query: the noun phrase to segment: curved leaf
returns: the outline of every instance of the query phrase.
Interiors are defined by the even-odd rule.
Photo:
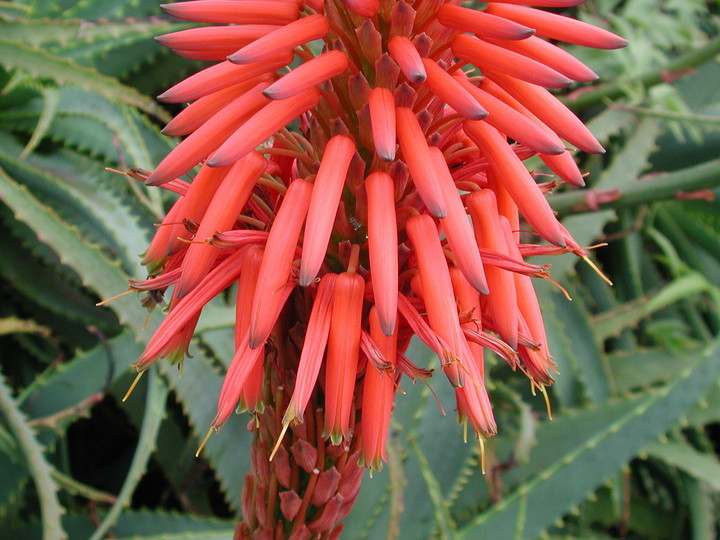
[[[554,429],[548,426],[558,450],[564,447],[566,451],[557,455],[547,468],[514,490],[512,494],[460,530],[460,538],[534,538],[563,514],[582,501],[588,493],[635,455],[648,443],[659,436],[681,418],[712,386],[720,373],[720,348],[715,347],[702,354],[672,382],[660,390],[645,396],[629,398],[558,421]],[[577,434],[584,431],[581,427],[590,423],[593,428],[577,441]]]
[[[72,84],[100,94],[112,100],[118,101],[136,107],[165,121],[169,121],[168,115],[152,100],[144,96],[132,88],[123,85],[116,80],[101,74],[93,69],[81,66],[69,60],[53,55],[41,50],[33,49],[21,43],[0,38],[0,64],[7,69],[21,69],[36,77],[50,79],[59,84]]]

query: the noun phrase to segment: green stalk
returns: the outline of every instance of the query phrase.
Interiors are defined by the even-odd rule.
[[[4,378],[0,373],[0,409],[22,452],[37,489],[42,519],[43,531],[43,540],[63,540],[67,538],[67,533],[63,530],[61,518],[65,511],[58,499],[57,494],[58,488],[52,478],[52,469],[44,457],[43,448],[35,437],[22,412],[17,405],[10,389],[5,382]]]
[[[607,100],[618,98],[624,94],[624,88],[629,84],[640,84],[646,88],[654,86],[705,63],[709,61],[720,53],[720,36],[708,42],[705,46],[681,56],[657,70],[647,72],[636,77],[616,81],[579,94],[575,100],[566,100],[566,105],[575,112],[579,112],[600,104]]]
[[[720,159],[714,159],[698,165],[686,168],[663,175],[645,179],[620,188],[609,190],[613,195],[614,200],[591,206],[587,203],[589,195],[603,193],[603,190],[596,190],[588,189],[564,193],[553,196],[549,200],[552,207],[559,215],[564,215],[610,209],[623,208],[674,197],[678,191],[687,192],[716,188],[720,183]]]

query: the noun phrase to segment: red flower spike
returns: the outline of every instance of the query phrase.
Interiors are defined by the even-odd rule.
[[[302,504],[302,500],[298,494],[293,491],[283,491],[278,494],[280,501],[280,510],[286,520],[291,521],[295,518]]]
[[[240,161],[227,173],[215,194],[196,233],[195,238],[201,241],[212,237],[213,233],[218,230],[222,231],[230,229],[250,197],[258,179],[267,166],[267,161],[257,153],[253,152]],[[219,248],[206,243],[193,243],[189,247],[182,264],[182,275],[173,293],[174,298],[181,298],[195,288],[212,266],[218,254]]]
[[[353,12],[363,17],[371,17],[375,15],[380,8],[380,4],[379,0],[342,0],[343,5],[344,5]]]
[[[247,340],[245,339],[237,350],[226,373],[218,400],[217,413],[211,424],[211,429],[218,430],[227,421],[234,412],[236,408],[244,387],[246,380],[257,364],[262,362],[264,355],[264,348],[249,349],[247,345]]]
[[[343,73],[348,68],[348,60],[346,54],[338,51],[330,51],[302,64],[264,90],[262,94],[271,99],[284,99],[298,94],[303,91]]]
[[[475,432],[478,436],[489,437],[494,436],[497,432],[497,427],[492,410],[487,391],[484,385],[468,384],[461,388],[455,388],[459,423],[463,424],[467,419]]]
[[[253,245],[247,251],[238,283],[236,298],[235,323],[235,350],[243,346],[243,339],[247,337],[250,323],[250,318],[256,288],[259,277],[264,250],[259,246]],[[242,390],[242,399],[244,407],[250,411],[254,411],[258,405],[262,391],[263,362],[257,362],[250,372]]]
[[[198,164],[221,145],[237,128],[238,123],[241,123],[270,101],[260,93],[267,87],[267,83],[260,83],[249,91],[237,98],[222,109],[173,149],[155,169],[146,181],[146,185],[159,185],[186,173]]]
[[[275,55],[287,52],[298,46],[323,37],[330,29],[329,21],[321,15],[314,14],[294,21],[250,43],[228,57],[229,61],[236,64],[249,64],[266,60]],[[273,9],[271,3],[268,8]]]
[[[534,288],[530,277],[520,274],[514,274],[515,284],[517,290],[518,308],[524,319],[529,329],[530,337],[540,345],[540,352],[542,356],[549,357],[546,334],[541,311]],[[500,219],[501,230],[510,255],[518,260],[523,260],[518,246],[513,240],[512,234],[509,223],[502,216]]]
[[[203,281],[203,287],[189,294],[174,306],[170,313],[162,322],[146,346],[140,357],[133,365],[139,372],[146,369],[158,358],[171,340],[198,314],[205,304],[227,287],[235,280],[240,272],[241,266],[245,253],[241,250],[229,257],[208,274]]]
[[[320,98],[320,92],[315,88],[311,88],[295,96],[285,99],[272,101],[244,122],[220,147],[208,160],[208,165],[216,167],[232,163],[246,154],[268,138],[282,127],[291,122],[303,113],[317,105]]]
[[[248,345],[247,339],[243,338],[241,345],[237,348],[224,380],[218,400],[218,410],[216,416],[211,425],[211,429],[218,429],[224,424],[234,411],[242,393],[245,383],[255,367],[256,362],[261,362],[264,357],[265,352],[262,346],[252,349]],[[273,320],[277,319],[293,288],[292,284],[288,283],[272,297],[268,301],[266,308]]]
[[[346,272],[337,276],[333,293],[332,311],[326,363],[325,390],[325,424],[322,436],[330,438],[333,444],[337,445],[350,436],[349,425],[354,392],[361,334],[361,320],[365,283],[358,274]]]
[[[520,216],[517,205],[510,193],[500,178],[500,174],[497,169],[494,163],[486,172],[486,186],[494,191],[496,196],[498,209],[499,214],[507,219],[511,225],[511,229],[517,242],[519,242],[520,234]],[[562,226],[558,223],[558,225],[562,231]],[[565,235],[562,237],[567,241]]]
[[[229,2],[225,0],[194,0],[161,5],[162,9],[171,16],[181,19],[199,22],[227,24],[287,24],[297,19],[299,15],[299,4],[293,0],[244,0],[240,2]]]
[[[394,98],[391,92],[384,88],[377,87],[372,90],[368,96],[368,102],[372,131],[373,143],[378,156],[385,161],[395,161],[396,139],[396,129],[395,106]]]
[[[425,81],[427,74],[420,55],[415,46],[407,37],[398,35],[391,38],[388,43],[388,52],[392,58],[398,65],[407,79],[412,82],[419,83]]]
[[[330,238],[335,217],[350,163],[356,150],[356,146],[352,139],[343,135],[334,136],[328,143],[322,161],[314,183],[313,192],[308,213],[303,245],[303,253],[299,276],[299,285],[308,286],[315,280],[322,265]]]
[[[415,12],[409,4],[402,0],[401,0],[393,5],[390,18],[391,22],[390,29],[390,36],[409,36],[411,33],[413,28],[415,16]]]
[[[365,186],[368,202],[368,246],[374,297],[379,321],[385,335],[391,335],[396,325],[398,289],[398,243],[397,220],[395,212],[394,189],[392,180],[386,173],[377,172],[372,174],[366,179]]]
[[[437,17],[439,22],[446,27],[474,34],[481,39],[492,38],[503,40],[523,40],[534,33],[533,29],[516,23],[510,20],[492,15],[486,12],[444,3],[437,11]]]
[[[454,293],[456,298],[459,315],[461,319],[466,319],[467,321],[460,325],[462,329],[468,328],[478,333],[482,331],[482,315],[479,292],[469,283],[458,267],[450,267],[449,271]],[[484,373],[483,362],[483,348],[472,342],[467,343],[479,368],[480,373]]]
[[[406,224],[406,231],[415,251],[422,284],[423,296],[431,328],[450,346],[449,353],[455,361],[443,364],[443,369],[453,386],[458,387],[464,384],[463,368],[459,364],[464,365],[463,353],[467,348],[467,344],[460,328],[447,265],[433,220],[427,215],[410,217]]]
[[[480,105],[473,97],[470,93],[461,86],[456,79],[449,74],[434,61],[425,57],[422,61],[427,74],[427,78],[424,83],[425,87],[441,100],[445,102],[463,117],[473,120],[480,120],[486,117],[488,113]]]
[[[518,335],[517,297],[514,275],[509,272],[487,264],[485,271],[491,294],[484,298],[497,332],[504,341],[514,349],[517,349]],[[494,193],[490,190],[477,190],[468,196],[467,201],[479,245],[486,249],[490,249],[502,253],[507,253],[503,231],[500,224],[496,201]]]
[[[502,136],[493,128],[481,122],[469,122],[465,121],[464,130],[478,146],[490,162],[494,164],[499,174],[500,180],[508,191],[522,214],[531,226],[544,238],[555,245],[564,246],[565,240],[556,218],[546,199],[533,179]]]
[[[326,274],[320,281],[311,312],[296,376],[294,390],[282,422],[284,426],[296,422],[304,422],[304,412],[316,383],[320,370],[329,335],[332,300],[336,277],[336,274]]]
[[[150,244],[140,263],[147,266],[149,275],[153,275],[162,268],[166,260],[167,256],[168,247],[173,240],[172,232],[174,225],[182,220],[182,215],[184,211],[185,199],[181,196],[171,208],[159,226]]]
[[[363,391],[361,429],[361,437],[362,445],[361,460],[364,465],[381,471],[383,461],[387,461],[385,451],[395,388],[394,381],[394,372],[381,372],[369,365],[366,367]],[[371,337],[384,357],[389,361],[394,363],[397,355],[397,328],[389,336],[381,329],[376,309],[373,307],[370,312],[369,319]]]
[[[452,42],[451,47],[454,54],[458,57],[479,67],[484,73],[488,70],[496,71],[532,84],[552,88],[563,88],[572,83],[570,79],[550,68],[532,59],[482,40],[465,34],[459,34]]]
[[[194,101],[163,131],[188,137],[154,172],[132,171],[127,174],[180,194],[145,257],[153,274],[130,288],[151,291],[147,305],[173,285],[169,314],[135,366],[143,371],[159,356],[182,361],[204,304],[237,282],[235,335],[237,348],[221,390],[213,428],[218,429],[240,405],[255,410],[252,475],[247,478],[242,503],[245,520],[236,530],[242,537],[337,538],[364,476],[357,460],[377,469],[382,465],[393,396],[404,374],[414,380],[433,374],[414,365],[402,355],[415,334],[436,352],[456,392],[458,417],[485,438],[497,431],[485,385],[483,349],[493,350],[540,388],[551,382],[553,368],[530,276],[547,277],[546,267],[526,263],[519,253],[584,251],[555,218],[542,193],[554,182],[538,185],[521,161],[537,154],[562,179],[581,186],[582,175],[563,141],[589,151],[603,151],[598,142],[574,115],[543,87],[596,78],[593,72],[548,41],[530,35],[533,31],[572,40],[580,35],[604,46],[618,38],[549,12],[513,6],[519,4],[561,8],[583,3],[577,0],[494,0],[483,11],[435,0],[345,0],[327,4],[321,0],[185,0],[164,7],[179,18],[225,24],[164,35],[158,40],[182,56],[219,62],[166,91],[160,98],[173,102]],[[520,211],[533,229],[561,247],[519,246]],[[461,69],[469,59],[484,76],[469,79]],[[202,167],[192,183],[178,177],[200,163]],[[263,164],[249,173],[247,160]],[[528,22],[502,13],[526,14]]]
[[[397,132],[398,139],[404,160],[407,164],[417,190],[424,204],[433,215],[438,218],[445,217],[446,211],[443,194],[434,179],[433,166],[425,136],[412,109],[400,106],[396,110]]]
[[[523,105],[529,109],[544,123],[561,137],[585,152],[592,153],[604,153],[605,150],[580,120],[563,104],[547,90],[532,84],[512,78],[500,73],[491,72],[485,74]]]
[[[358,39],[359,48],[362,52],[364,59],[369,63],[375,63],[383,54],[383,36],[376,28],[374,23],[368,19],[355,29],[355,33]]]
[[[627,46],[628,41],[612,33],[584,22],[554,13],[521,6],[506,6],[492,3],[487,8],[488,12],[530,27],[535,29],[537,34],[544,37],[583,46],[601,49],[615,49]]]
[[[320,13],[324,11],[324,7],[325,3],[324,0],[305,0],[304,3],[306,5],[315,11],[315,12]]]
[[[443,153],[434,146],[430,151],[437,182],[442,190],[447,210],[447,216],[439,220],[447,237],[449,246],[455,258],[455,262],[471,285],[478,291],[484,294],[488,294],[488,285],[486,281],[478,246],[463,203],[449,171]]]
[[[162,45],[171,49],[186,51],[226,50],[228,51],[222,58],[236,51],[241,47],[279,28],[275,24],[265,25],[259,24],[255,25],[230,26],[193,28],[159,36],[154,39]]]
[[[571,153],[567,151],[557,155],[539,155],[540,159],[545,163],[547,167],[560,177],[563,180],[576,187],[585,187],[585,181],[582,173],[579,169]]]
[[[537,61],[575,81],[590,82],[598,79],[598,75],[584,64],[566,51],[555,45],[536,36],[513,42],[503,40],[491,40],[491,43],[521,54]]]
[[[531,120],[499,99],[473,85],[462,72],[458,72],[456,78],[481,106],[488,111],[488,116],[485,121],[503,133],[529,148],[541,154],[560,154],[565,151],[563,142],[551,130],[544,130]]]
[[[198,99],[183,110],[163,128],[162,133],[171,136],[181,136],[190,134],[200,127],[228,104],[247,92],[260,83],[269,81],[270,75],[263,75],[204,96]]]
[[[396,87],[401,70],[398,66],[387,53],[383,53],[377,60],[375,63],[375,86],[391,89]]]
[[[271,300],[290,282],[292,266],[302,226],[308,211],[313,189],[310,183],[299,178],[291,183],[273,223],[266,245],[251,313],[249,331],[249,346],[252,350],[262,344],[269,336],[276,319]]]
[[[259,77],[265,76],[286,65],[292,61],[292,53],[287,53],[273,57],[268,60],[246,65],[236,65],[227,61],[219,63],[199,72],[179,83],[157,97],[158,100],[173,103],[180,103],[197,99],[237,84],[244,83]]]
[[[318,481],[313,492],[311,503],[315,506],[320,506],[326,503],[337,491],[341,479],[341,475],[334,466],[322,472],[318,477]]]

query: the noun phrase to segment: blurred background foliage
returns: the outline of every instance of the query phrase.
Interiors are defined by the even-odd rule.
[[[549,419],[542,396],[533,396],[525,379],[491,358],[489,380],[501,434],[486,443],[487,474],[481,474],[478,443],[465,440],[450,410],[445,418],[428,387],[407,385],[396,399],[389,465],[366,480],[354,511],[347,520],[343,538],[535,539],[540,538],[714,539],[720,529],[720,351],[716,337],[720,328],[720,206],[716,199],[720,179],[720,69],[719,2],[707,0],[592,0],[572,11],[582,19],[609,28],[631,40],[628,48],[612,52],[570,48],[603,77],[597,84],[572,89],[564,98],[587,122],[608,151],[602,156],[578,155],[587,176],[587,190],[557,189],[552,203],[581,245],[608,244],[593,251],[596,262],[616,285],[610,287],[589,266],[569,255],[550,259],[552,276],[572,295],[572,303],[550,284],[537,283],[551,346],[560,374],[550,393],[554,420]],[[212,418],[222,374],[231,355],[233,308],[220,301],[206,309],[182,375],[161,361],[126,403],[119,402],[133,377],[129,367],[162,314],[147,314],[133,294],[97,309],[95,303],[127,289],[127,280],[145,277],[138,260],[170,200],[167,195],[104,169],[152,168],[176,142],[158,133],[174,111],[157,106],[152,97],[199,67],[158,47],[151,37],[189,27],[161,16],[156,0],[0,0],[0,293],[0,539],[43,538],[231,539],[239,513],[242,480],[249,468],[249,416],[238,416],[210,441],[201,459],[193,457],[198,441]],[[429,381],[440,403],[452,403],[449,385]],[[416,363],[429,366],[435,361],[425,349],[413,348]],[[540,162],[528,162],[541,173]]]

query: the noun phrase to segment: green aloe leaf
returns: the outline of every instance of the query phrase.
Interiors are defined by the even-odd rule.
[[[222,376],[205,356],[198,356],[183,363],[182,374],[176,367],[163,362],[159,364],[160,369],[169,381],[188,419],[196,439],[200,440],[206,433],[216,413],[217,401],[222,383]],[[250,416],[242,415],[228,421],[219,432],[211,437],[202,451],[202,456],[208,459],[216,473],[217,478],[225,493],[228,504],[239,513],[244,475],[250,471],[250,448],[253,435],[245,427]]]
[[[88,20],[96,18],[83,15],[82,18],[45,19],[29,18],[18,19],[11,22],[0,22],[0,33],[6,39],[24,43],[35,48],[50,47],[63,49],[69,46],[78,47],[83,44],[103,40],[112,40],[117,42],[119,47],[129,39],[149,39],[158,34],[171,32],[189,27],[188,23],[180,24],[158,19],[152,20],[136,20],[131,24],[125,21],[109,20],[107,14],[97,16],[103,20]]]
[[[119,265],[107,260],[96,247],[86,244],[73,228],[64,223],[51,209],[43,205],[31,194],[27,188],[18,184],[0,168],[0,197],[11,209],[18,219],[30,226],[46,244],[50,245],[60,258],[61,262],[82,272],[83,283],[101,295],[108,296],[127,290],[127,277],[120,269]],[[143,324],[142,318],[137,316],[137,304],[135,299],[125,296],[114,301],[113,308],[124,323],[139,331]]]
[[[225,520],[162,511],[128,510],[122,514],[113,530],[117,540],[232,540],[235,523]],[[86,539],[93,533],[94,527],[86,512],[79,514],[70,514],[63,517],[63,525],[73,539]],[[38,538],[39,525],[36,521],[21,528],[0,527],[0,540],[10,540]],[[104,512],[98,512],[99,517],[103,518]]]
[[[550,292],[544,283],[536,287],[543,310],[543,314],[549,334],[549,348],[558,363],[558,382],[561,386],[561,398],[565,393],[565,407],[579,404],[573,399],[572,392],[579,392],[585,401],[592,404],[601,404],[610,396],[613,383],[607,370],[605,355],[597,345],[593,336],[594,331],[592,318],[581,295],[576,293],[574,288],[570,288],[572,302],[559,292]]]
[[[9,1],[0,1],[0,20],[5,21],[14,21],[27,15],[30,11],[30,7],[25,5],[16,3]]]
[[[64,540],[67,536],[62,526],[61,516],[66,512],[59,501],[57,493],[58,487],[52,478],[51,467],[45,459],[43,448],[36,438],[32,430],[18,406],[4,377],[0,373],[0,410],[21,449],[29,471],[37,489],[43,526],[42,540]]]
[[[661,349],[635,349],[631,351],[624,351],[609,355],[608,360],[609,367],[617,386],[617,391],[621,394],[625,394],[633,390],[648,388],[659,383],[666,383],[674,378],[692,361],[692,357],[700,350],[700,346],[695,346],[676,351]]]
[[[660,310],[676,302],[712,289],[711,285],[704,276],[696,272],[692,272],[674,280],[659,291],[623,305],[616,309],[609,312],[605,312],[595,317],[593,325],[596,340],[599,344],[606,339],[617,335],[624,330],[635,326],[639,321]]]
[[[22,405],[23,410],[31,419],[40,420],[46,425],[56,430],[61,427],[58,421],[64,418],[75,419],[83,410],[77,410],[78,404],[83,403],[94,395],[102,392],[117,379],[128,372],[129,359],[134,359],[142,352],[142,348],[128,330],[117,336],[87,351],[82,351],[69,361],[51,367],[43,372],[19,394],[18,400]]]
[[[655,441],[643,450],[648,456],[658,459],[684,472],[688,475],[704,483],[715,491],[720,491],[720,461],[713,455],[701,453],[689,446],[678,442],[659,442]]]
[[[37,333],[46,336],[50,335],[50,329],[38,324],[31,320],[21,319],[14,317],[8,317],[0,319],[0,335],[5,335],[19,333]]]
[[[515,488],[511,494],[460,530],[460,538],[534,538],[563,514],[582,501],[592,490],[676,422],[709,390],[720,373],[720,350],[715,346],[701,354],[672,382],[661,389],[643,396],[627,398],[572,416],[568,415],[552,424],[547,424],[538,437],[541,448],[545,444],[555,448],[556,455],[548,461],[545,468],[528,481]]]
[[[69,60],[53,55],[41,50],[31,48],[21,43],[0,38],[0,64],[7,69],[21,69],[36,77],[50,79],[59,84],[70,84],[82,87],[87,90],[96,92],[112,100],[118,101],[138,108],[165,121],[169,120],[168,115],[152,100],[144,96],[132,88],[122,85],[116,80],[101,74],[93,69],[81,66]]]
[[[609,190],[626,186],[637,180],[648,165],[648,160],[655,147],[655,141],[662,132],[662,122],[655,119],[644,119],[637,124],[621,151],[616,152],[610,166],[604,169],[598,179],[590,184],[593,190]],[[600,236],[605,225],[615,217],[615,212],[610,210],[574,216],[570,216],[562,221],[564,225],[580,245],[590,246]],[[560,280],[571,271],[576,262],[572,257],[557,257],[548,262],[553,263],[552,274],[555,280]]]
[[[101,540],[105,535],[116,523],[122,511],[130,505],[132,496],[137,486],[145,473],[152,454],[155,449],[156,441],[166,409],[166,404],[169,391],[164,381],[152,370],[147,378],[149,389],[146,396],[145,414],[141,428],[139,438],[131,464],[115,503],[92,535],[90,540]]]

